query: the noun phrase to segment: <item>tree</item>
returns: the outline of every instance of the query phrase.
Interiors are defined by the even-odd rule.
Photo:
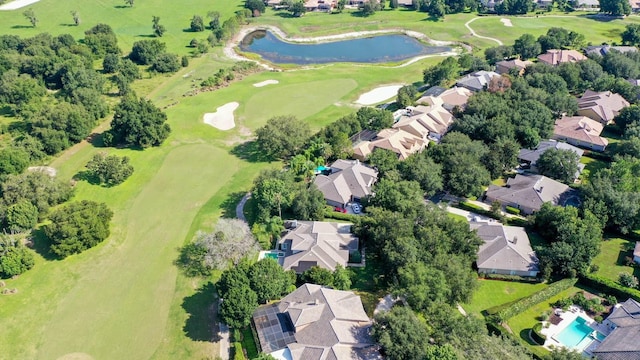
[[[0,150],[0,176],[10,174],[19,174],[23,172],[28,166],[30,161],[28,153],[22,149],[17,147],[8,147]]]
[[[265,8],[266,8],[265,4],[263,0],[245,0],[245,8],[249,9],[254,14],[258,14],[258,16],[263,13],[265,12]]]
[[[99,203],[91,201],[83,200],[83,201],[70,203],[54,211],[50,216],[51,223],[44,227],[44,233],[51,242],[51,251],[55,254],[63,258],[81,252],[94,246],[106,239],[110,235],[109,227],[109,223],[114,213],[103,203]]]
[[[396,102],[400,108],[405,108],[408,106],[413,106],[417,95],[418,95],[417,90],[414,85],[407,85],[402,87],[398,90]]]
[[[449,57],[444,60],[438,64],[434,66],[423,71],[423,81],[427,84],[431,86],[437,86],[442,85],[458,76],[460,69],[458,63],[455,58]]]
[[[10,106],[13,111],[18,113],[25,108],[28,103],[35,102],[46,94],[46,88],[40,84],[37,80],[27,74],[20,74],[16,71],[11,69],[0,75],[0,103],[2,103]]]
[[[98,59],[108,53],[119,54],[120,50],[118,46],[116,34],[110,26],[106,24],[98,24],[85,32],[84,42]]]
[[[622,0],[599,0],[600,7],[600,11],[606,14],[614,16],[623,16],[631,14],[631,7],[628,1]]]
[[[293,176],[288,172],[284,172],[276,170],[264,170],[254,181],[254,187],[252,192],[252,196],[258,209],[258,219],[265,220],[276,214],[281,218],[283,209],[288,209],[292,202],[295,191],[293,180]]]
[[[571,150],[553,148],[548,150],[541,154],[536,164],[540,174],[544,175],[568,184],[573,183],[578,170],[579,158],[578,154]]]
[[[303,272],[301,276],[303,282],[315,284],[324,286],[333,287],[334,281],[333,273],[330,270],[322,268],[318,266],[314,266],[309,269]]]
[[[80,16],[78,11],[77,11],[74,10],[69,13],[72,15],[73,21],[75,26],[79,26],[81,22]]]
[[[125,156],[120,158],[116,155],[109,155],[103,151],[94,155],[94,157],[88,162],[86,166],[89,176],[97,180],[99,184],[104,184],[108,186],[112,186],[117,185],[123,182],[130,176],[131,176],[134,170],[133,166],[129,162],[129,158]]]
[[[398,2],[398,0],[390,0],[390,2],[389,6],[391,9],[395,9],[399,7]]]
[[[151,70],[161,73],[165,73],[176,72],[181,68],[181,64],[179,59],[177,55],[168,53],[164,53],[158,55],[152,63]]]
[[[550,355],[548,356],[548,360],[583,360],[584,356],[580,353],[574,350],[568,349],[563,347],[561,348],[554,348]]]
[[[428,12],[430,16],[437,19],[444,18],[446,11],[445,7],[444,0],[430,0],[427,12]]]
[[[497,62],[510,58],[515,55],[514,50],[512,46],[501,45],[494,47],[488,48],[484,50],[485,57],[489,64],[494,64]]]
[[[210,19],[209,26],[212,31],[214,31],[220,28],[220,13],[217,11],[211,11],[207,13],[207,17],[211,18]]]
[[[182,268],[188,276],[207,276],[214,270],[223,270],[230,266],[233,267],[238,265],[244,257],[255,255],[260,249],[251,231],[246,223],[237,219],[230,219],[220,218],[216,224],[213,232],[209,233],[201,232],[197,232],[195,241],[182,248],[180,257],[177,262],[178,266]]]
[[[624,30],[621,35],[622,40],[623,44],[635,46],[640,44],[640,24],[627,24]]]
[[[251,288],[245,285],[245,286],[234,287],[230,289],[220,306],[220,312],[221,320],[231,327],[237,329],[241,329],[249,325],[254,311],[258,306],[257,295]]]
[[[22,200],[8,207],[6,211],[5,224],[5,229],[8,229],[12,233],[27,231],[35,227],[38,220],[38,208],[29,201],[27,200]]]
[[[268,120],[266,125],[256,130],[257,140],[257,144],[263,154],[273,159],[284,158],[294,154],[302,147],[309,137],[311,132],[307,123],[299,121],[293,116],[277,116]]]
[[[134,5],[134,0],[125,0],[125,4],[129,5],[131,7],[135,6]]]
[[[159,146],[168,136],[171,130],[169,126],[166,122],[167,116],[150,101],[143,98],[125,97],[122,101],[116,108],[109,132],[105,133],[104,140],[106,144],[111,145],[122,144],[124,145],[145,148],[152,146]]]
[[[303,16],[306,12],[306,9],[303,1],[296,1],[288,8],[289,12],[291,12],[294,17],[299,17]]]
[[[190,28],[192,32],[201,32],[205,30],[204,22],[202,17],[198,15],[194,15],[191,20],[190,24]]]
[[[293,198],[292,205],[292,210],[296,219],[303,220],[310,220],[319,221],[324,219],[324,212],[326,204],[323,193],[320,192],[315,184],[311,184],[309,188],[298,192],[296,196]]]
[[[259,303],[264,303],[270,300],[278,299],[284,294],[291,290],[291,287],[295,287],[295,273],[291,272],[285,272],[281,266],[274,260],[269,258],[265,258],[252,265],[248,275],[250,282],[251,289],[255,291]]]
[[[166,28],[162,25],[159,23],[160,19],[158,16],[153,16],[152,19],[152,24],[153,32],[156,37],[162,37],[165,32],[166,32]]]
[[[524,34],[515,40],[513,47],[515,54],[519,55],[521,59],[525,60],[531,58],[538,56],[542,52],[540,44],[538,43],[533,35],[529,34]]]
[[[379,109],[371,107],[361,107],[356,113],[356,118],[360,124],[363,129],[370,129],[375,131],[380,130],[391,127],[394,122],[393,115],[390,111],[383,109]]]
[[[68,182],[63,182],[50,176],[44,172],[34,171],[30,171],[16,175],[9,175],[2,184],[2,203],[7,206],[16,204],[24,200],[28,201],[37,207],[40,215],[47,213],[50,207],[60,204],[70,199],[73,194],[73,189]]]
[[[333,275],[333,288],[340,290],[350,290],[352,282],[351,279],[351,271],[338,264],[335,268]]]
[[[429,309],[435,303],[446,303],[450,296],[450,290],[443,272],[419,262],[414,262],[398,270],[398,290],[395,292],[400,296],[404,297],[413,310],[422,311]]]
[[[388,174],[375,184],[375,196],[369,199],[370,205],[381,207],[388,210],[406,213],[412,212],[415,206],[423,201],[424,195],[419,183],[412,181],[401,180],[394,176]]]
[[[399,170],[404,179],[418,182],[421,188],[424,192],[426,196],[431,196],[442,190],[443,186],[442,171],[442,166],[434,162],[432,158],[429,157],[428,152],[424,151],[423,152],[409,156],[405,161],[399,163]]]
[[[459,358],[454,349],[450,344],[446,344],[441,346],[436,345],[428,346],[426,349],[424,360],[458,360]]]
[[[148,65],[152,64],[155,59],[161,54],[165,52],[166,44],[161,42],[156,39],[150,40],[143,40],[134,42],[129,58],[134,62],[140,65]]]
[[[33,267],[35,260],[33,253],[29,250],[11,235],[2,234],[4,235],[0,235],[0,278],[8,278],[22,274]]]
[[[103,71],[108,74],[114,73],[118,71],[120,66],[120,58],[119,56],[115,54],[109,53],[110,54],[106,54],[103,60]]]
[[[32,27],[34,27],[35,28],[38,22],[39,21],[34,12],[33,9],[29,8],[23,12],[24,17],[31,23]]]
[[[623,286],[633,288],[637,288],[639,283],[637,278],[631,274],[630,274],[626,272],[621,272],[619,275],[619,283]]]
[[[372,336],[383,348],[388,359],[393,360],[422,360],[426,352],[427,345],[428,333],[426,327],[413,313],[409,307],[395,307],[387,312],[382,312],[376,315],[372,329]]]
[[[366,17],[373,15],[378,10],[380,10],[379,3],[378,5],[377,0],[365,0],[360,7],[360,11],[363,16]]]

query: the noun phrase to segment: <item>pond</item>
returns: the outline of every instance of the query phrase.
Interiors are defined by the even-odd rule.
[[[339,62],[379,63],[400,61],[422,55],[451,51],[451,47],[425,45],[416,39],[406,35],[385,35],[324,43],[304,44],[285,42],[269,31],[256,31],[247,35],[240,44],[240,49],[244,52],[258,53],[264,59],[273,63],[284,64],[317,64]]]

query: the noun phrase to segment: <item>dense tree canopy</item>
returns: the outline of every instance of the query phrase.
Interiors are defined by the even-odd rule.
[[[11,235],[2,234],[0,237],[0,278],[8,278],[22,274],[33,267],[35,262],[35,258],[31,250],[27,249],[18,239]]]
[[[616,16],[629,15],[631,12],[631,7],[628,1],[622,0],[599,0],[600,7],[600,11],[610,15]]]
[[[410,308],[404,307],[395,307],[390,311],[381,313],[376,315],[374,325],[372,329],[373,338],[382,346],[389,360],[423,360],[428,344],[425,340],[428,336],[427,328],[415,315]]]
[[[277,116],[268,120],[266,125],[256,130],[257,140],[258,146],[265,155],[274,159],[288,157],[298,152],[311,135],[309,127],[307,123],[299,120],[293,116]]]
[[[104,140],[106,145],[116,145],[121,144],[129,146],[144,148],[161,145],[164,140],[168,137],[171,130],[168,124],[166,124],[167,116],[150,101],[143,98],[125,97],[116,108],[110,131],[105,133]]]
[[[118,185],[126,180],[130,176],[131,176],[134,170],[133,166],[129,162],[129,158],[125,156],[123,158],[116,155],[109,155],[103,152],[101,152],[94,155],[94,157],[86,164],[87,172],[91,178],[97,180],[98,183],[110,186]]]
[[[571,150],[559,149],[549,149],[540,155],[536,165],[540,174],[547,176],[570,185],[575,178],[578,170],[579,158],[578,154]]]

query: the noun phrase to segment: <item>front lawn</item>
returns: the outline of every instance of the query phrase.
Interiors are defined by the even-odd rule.
[[[530,295],[545,288],[548,284],[538,283],[530,283],[514,282],[494,280],[479,280],[479,288],[474,292],[473,297],[470,303],[462,305],[467,313],[475,314],[481,316],[482,311],[492,307],[507,303]]]

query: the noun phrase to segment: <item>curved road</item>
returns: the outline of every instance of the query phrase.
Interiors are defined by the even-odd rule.
[[[470,31],[471,35],[479,38],[484,39],[490,40],[495,42],[499,45],[504,45],[502,41],[500,40],[495,38],[478,35],[470,26],[470,24],[474,21],[481,18],[477,17],[472,19],[465,23],[465,27]]]

